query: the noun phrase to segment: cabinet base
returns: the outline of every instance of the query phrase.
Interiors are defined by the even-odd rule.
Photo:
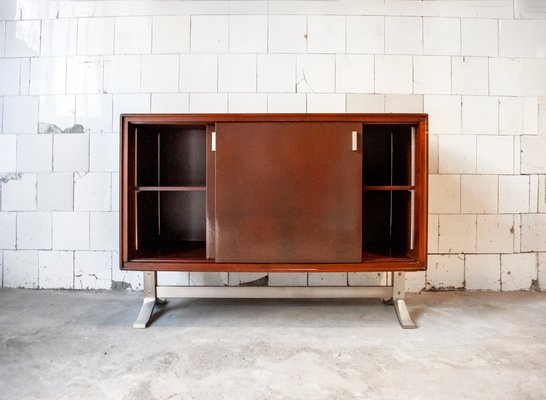
[[[139,314],[133,326],[135,328],[146,328],[149,324],[156,304],[163,304],[167,302],[162,298],[267,298],[271,299],[322,298],[389,298],[393,300],[387,304],[392,304],[402,328],[407,329],[416,328],[416,325],[411,318],[404,299],[404,290],[405,274],[401,272],[393,273],[391,285],[381,286],[347,287],[219,287],[197,286],[157,286],[156,271],[146,271],[144,275],[144,300]]]

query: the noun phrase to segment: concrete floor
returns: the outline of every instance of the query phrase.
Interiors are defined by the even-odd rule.
[[[420,327],[415,330],[401,330],[392,308],[373,300],[173,300],[160,309],[151,329],[139,330],[130,328],[140,306],[141,293],[10,290],[0,290],[0,399],[402,399],[546,399],[546,293],[429,293],[408,296],[409,309]]]

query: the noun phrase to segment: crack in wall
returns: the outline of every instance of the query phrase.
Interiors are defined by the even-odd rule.
[[[40,122],[39,125],[39,133],[43,134],[62,133],[85,133],[83,125],[79,124],[75,124],[71,127],[62,129],[57,125],[52,123]]]

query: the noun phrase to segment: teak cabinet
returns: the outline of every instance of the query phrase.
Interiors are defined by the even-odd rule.
[[[418,271],[426,268],[427,208],[427,116],[423,114],[206,114],[149,115],[122,115],[121,127],[121,268],[128,270],[224,271],[317,272],[355,271]]]

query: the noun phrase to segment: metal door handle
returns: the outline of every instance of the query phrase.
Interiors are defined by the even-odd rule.
[[[358,132],[356,131],[352,131],[352,151],[357,151],[358,149]]]

